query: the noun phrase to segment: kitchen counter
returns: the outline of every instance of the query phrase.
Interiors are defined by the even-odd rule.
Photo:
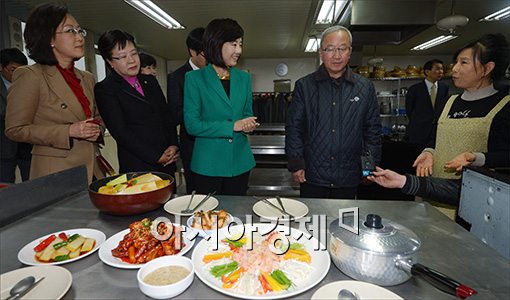
[[[494,250],[426,203],[391,201],[369,201],[314,199],[301,199],[310,209],[309,216],[316,214],[327,214],[327,224],[337,217],[339,208],[359,207],[361,214],[376,213],[400,223],[414,231],[422,241],[422,247],[418,254],[418,262],[435,269],[477,290],[479,294],[469,299],[502,299],[507,297],[510,292],[510,262],[502,257]],[[165,212],[162,208],[142,215],[134,216],[113,216],[101,213],[92,205],[85,190],[56,203],[0,228],[0,272],[4,273],[25,266],[17,260],[17,253],[25,244],[48,233],[75,228],[93,228],[103,231],[107,237],[127,228],[131,222],[147,217],[154,219],[159,216],[173,217]],[[146,298],[137,287],[136,270],[117,269],[102,263],[97,253],[74,262],[62,265],[73,274],[73,284],[63,299],[123,299]],[[412,278],[405,283],[387,288],[405,299],[456,299],[440,291],[421,279]],[[217,196],[220,202],[219,208],[224,209],[244,220],[244,215],[252,213],[251,208],[256,201],[251,197]],[[209,288],[196,277],[190,287],[176,299],[225,299],[229,297]],[[309,299],[318,288],[333,281],[350,279],[336,268],[332,262],[329,272],[321,283],[304,293],[299,295],[294,299]],[[191,257],[192,250],[185,255]]]

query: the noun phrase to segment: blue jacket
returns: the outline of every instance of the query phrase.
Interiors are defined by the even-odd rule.
[[[285,147],[288,160],[288,169],[293,172],[301,169],[305,169],[305,178],[309,184],[337,188],[354,187],[359,185],[361,177],[361,156],[363,147],[371,152],[377,165],[380,161],[381,153],[381,127],[379,113],[379,108],[373,83],[359,75],[354,73],[348,68],[342,77],[337,80],[331,78],[322,64],[317,71],[298,80],[295,87],[293,100],[290,104],[287,112],[286,135],[286,143]]]

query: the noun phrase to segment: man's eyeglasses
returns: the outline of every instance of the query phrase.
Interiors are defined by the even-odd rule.
[[[57,33],[67,33],[75,35],[81,35],[82,37],[86,37],[87,33],[88,32],[84,29],[81,29],[70,28],[66,29],[62,30],[64,31],[56,32]]]
[[[119,60],[124,60],[128,58],[129,57],[135,57],[139,56],[139,53],[136,51],[132,52],[131,53],[119,56],[116,57],[112,56],[112,59],[118,60],[121,61]]]
[[[347,52],[347,51],[351,49],[351,47],[347,46],[344,46],[340,47],[331,47],[323,48],[322,51],[329,55],[333,55],[337,52],[342,55],[343,54]]]

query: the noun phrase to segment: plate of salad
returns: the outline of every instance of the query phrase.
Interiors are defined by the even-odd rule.
[[[318,284],[326,276],[330,266],[330,256],[322,245],[321,250],[315,250],[321,243],[315,238],[308,239],[302,236],[303,232],[292,228],[259,223],[260,224],[247,224],[230,227],[228,232],[220,233],[217,240],[213,238],[199,242],[192,255],[195,273],[205,284],[216,290],[229,296],[246,299],[275,299],[288,298],[304,292]]]
[[[80,228],[60,231],[48,234],[29,243],[22,248],[18,253],[18,260],[27,265],[58,265],[72,262],[85,257],[97,251],[106,238],[104,233],[96,229]]]

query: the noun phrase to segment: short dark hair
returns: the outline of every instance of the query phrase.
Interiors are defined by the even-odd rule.
[[[25,42],[30,56],[35,62],[46,65],[56,65],[58,62],[54,54],[51,46],[51,42],[59,25],[65,18],[68,13],[68,8],[62,5],[50,4],[43,4],[34,8],[30,13],[27,20],[24,35]]]
[[[438,59],[433,59],[428,61],[427,61],[424,66],[423,69],[426,70],[432,70],[433,66],[433,65],[438,64],[444,65],[442,64],[444,64],[443,61],[442,61]]]
[[[22,51],[17,48],[5,48],[7,49],[2,49],[0,52],[0,62],[2,67],[6,67],[8,64],[13,62],[20,65],[27,65],[28,63],[27,57],[24,55]]]
[[[242,27],[234,20],[229,18],[223,19],[213,19],[207,26],[204,33],[203,41],[205,58],[208,62],[221,67],[227,68],[222,56],[222,48],[224,43],[234,41],[239,38],[242,38],[244,34]]]
[[[139,54],[140,62],[140,67],[143,68],[148,66],[152,66],[156,67],[157,65],[155,58],[151,55],[145,53],[141,53]]]
[[[188,35],[186,40],[186,44],[188,49],[188,51],[193,50],[197,52],[199,52],[203,51],[203,36],[206,28],[200,27],[197,28],[193,29]],[[191,57],[191,52],[190,55]]]
[[[457,50],[452,58],[456,61],[458,56],[463,50],[472,49],[473,55],[473,61],[479,60],[482,65],[484,65],[489,62],[494,62],[495,66],[490,75],[493,81],[498,81],[504,78],[505,72],[509,64],[510,58],[510,52],[509,45],[504,35],[500,33],[495,34],[487,34]]]
[[[124,31],[119,30],[115,29],[113,30],[107,31],[101,35],[99,39],[97,44],[98,46],[98,50],[100,54],[105,61],[107,68],[109,69],[112,67],[106,62],[112,59],[112,52],[113,48],[117,45],[123,50],[126,46],[127,42],[131,42],[136,49],[136,45],[134,37],[130,34]]]

